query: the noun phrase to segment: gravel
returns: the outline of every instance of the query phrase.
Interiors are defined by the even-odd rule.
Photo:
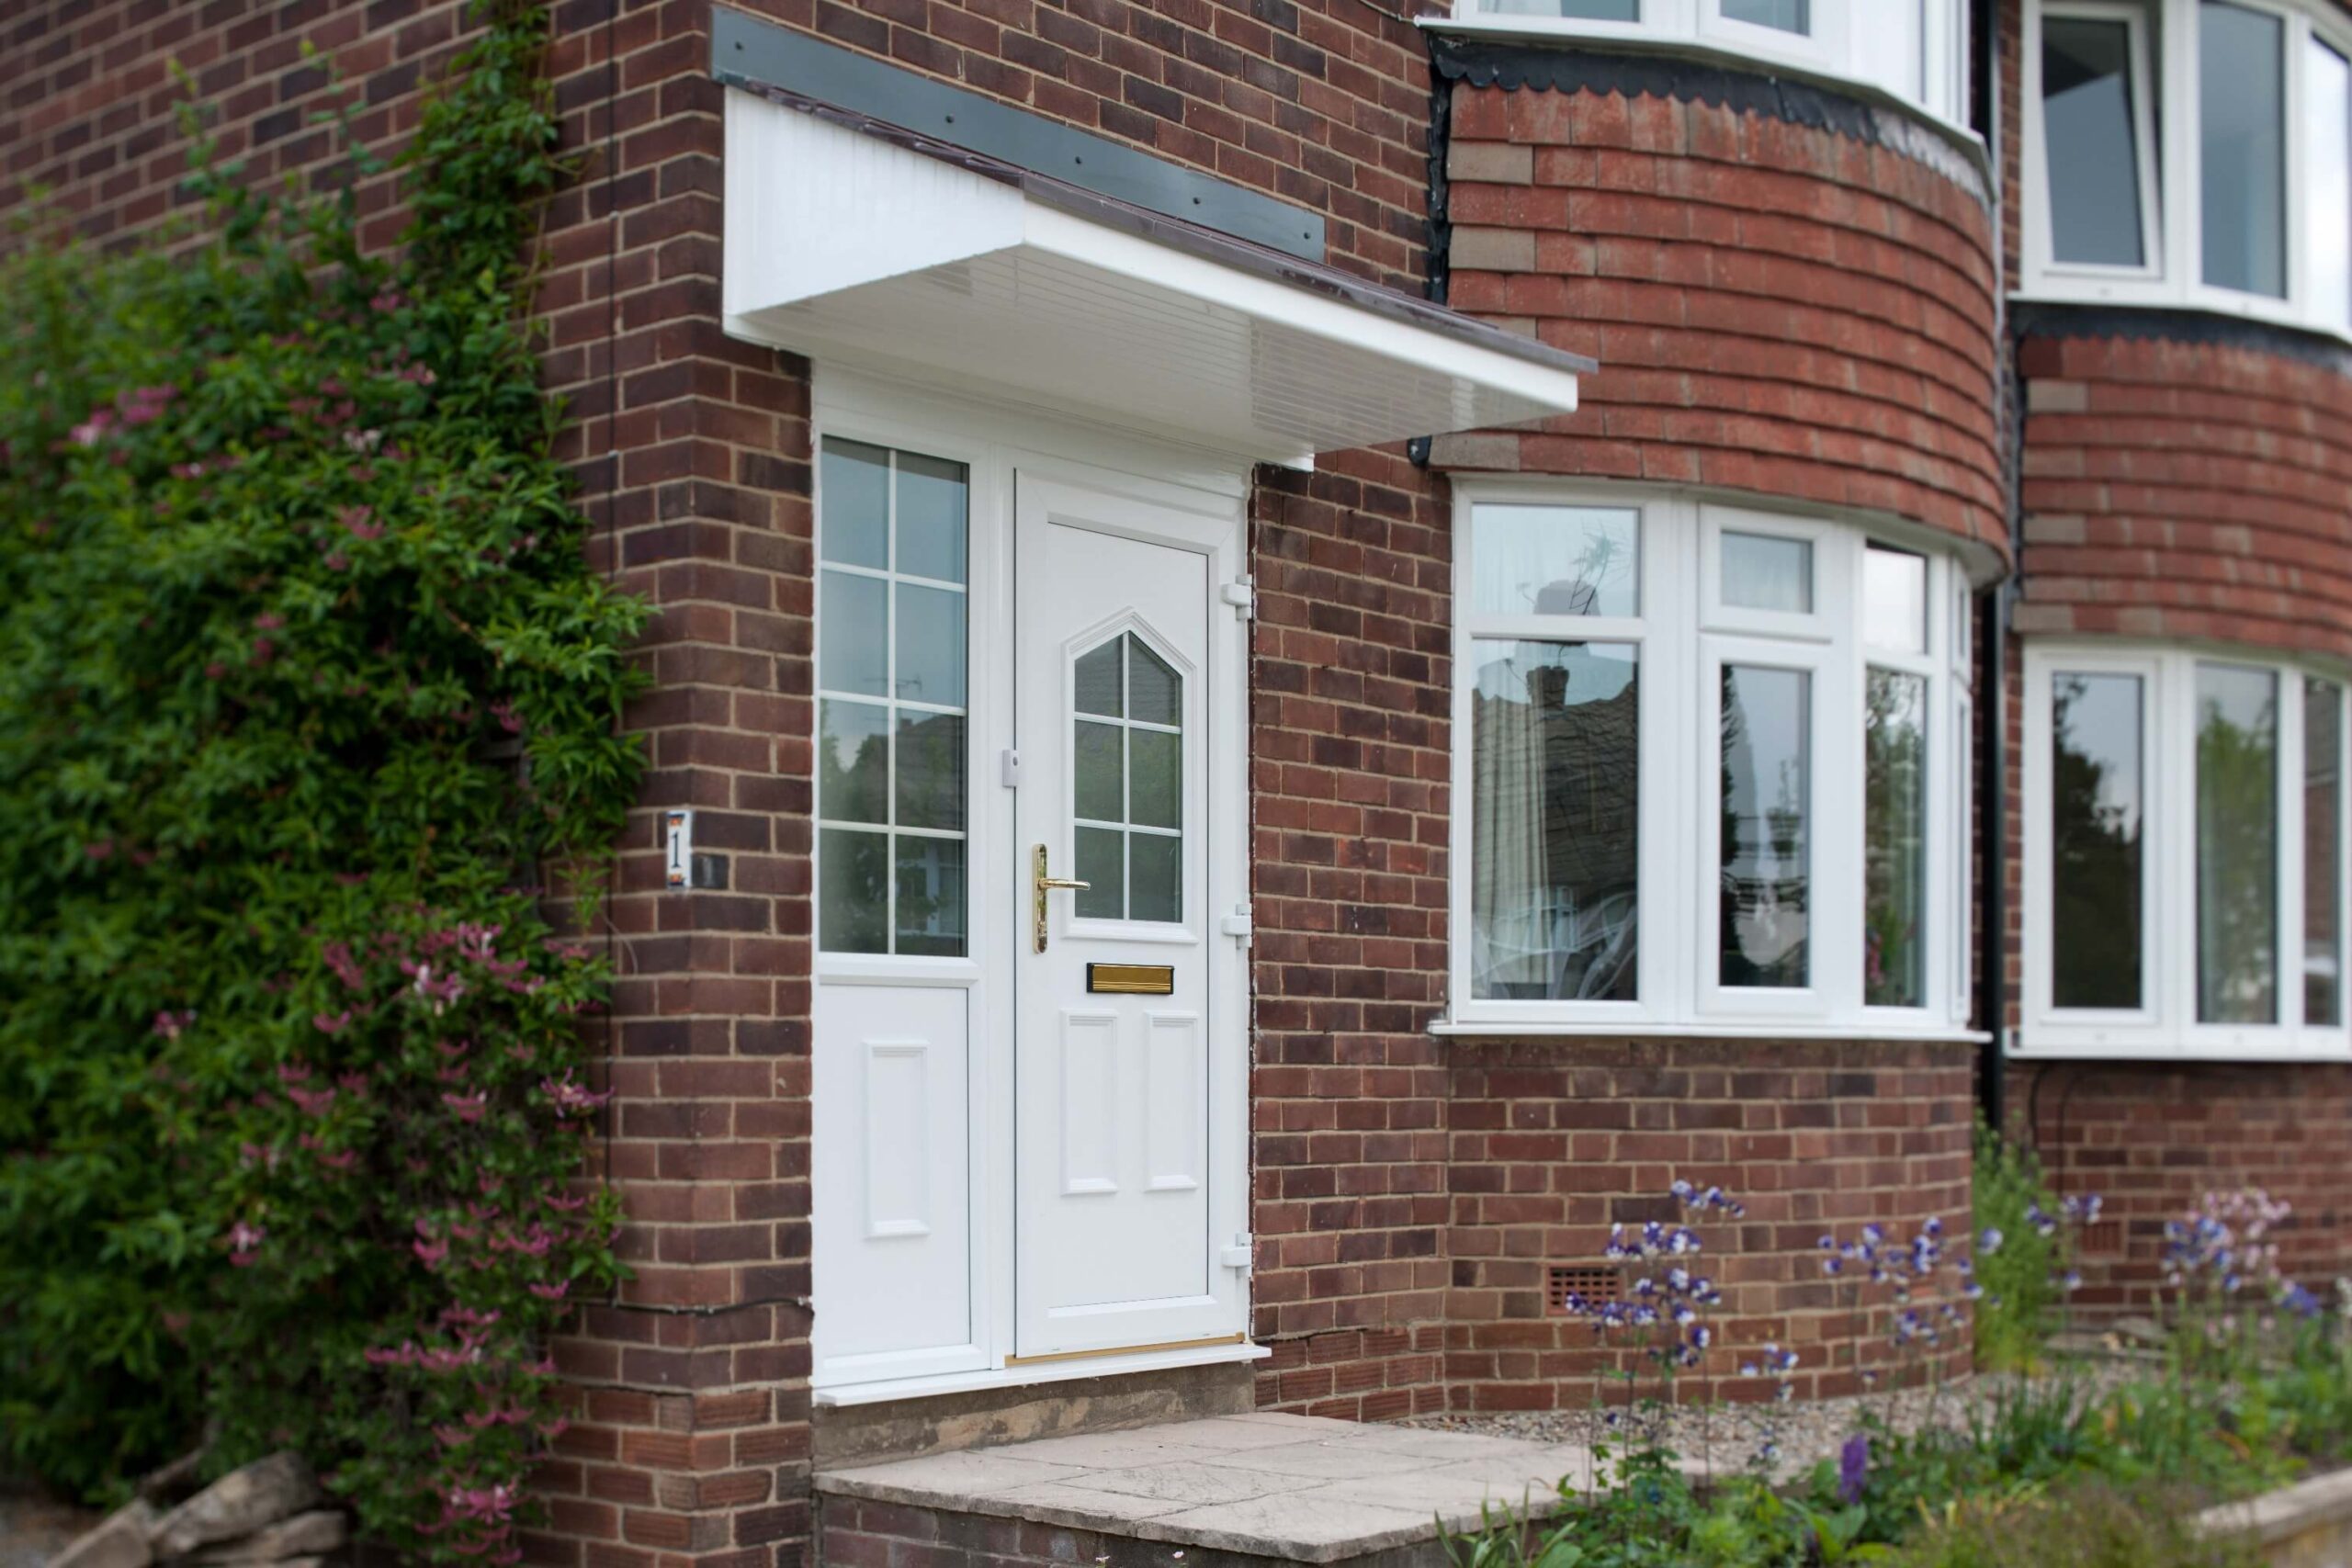
[[[1778,1451],[1767,1469],[1780,1481],[1801,1476],[1821,1459],[1836,1457],[1869,1411],[1896,1431],[1916,1432],[1929,1423],[1958,1430],[2001,1393],[2016,1387],[2017,1378],[2002,1374],[1946,1382],[1939,1390],[1920,1388],[1789,1404],[1719,1403],[1623,1411],[1620,1390],[1610,1411],[1591,1407],[1567,1410],[1452,1414],[1410,1418],[1405,1425],[1588,1447],[1605,1437],[1653,1429],[1693,1475],[1727,1474],[1760,1466],[1768,1446]],[[2117,1360],[2090,1360],[2074,1369],[2076,1379],[2101,1392],[2127,1381],[2140,1369]]]

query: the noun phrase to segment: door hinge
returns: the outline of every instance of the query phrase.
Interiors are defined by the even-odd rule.
[[[1247,903],[1235,906],[1234,911],[1220,919],[1220,930],[1222,934],[1238,939],[1244,946],[1250,945],[1252,934],[1252,923],[1250,907]]]
[[[1001,781],[1003,787],[1017,788],[1021,781],[1021,759],[1017,749],[1007,748],[1001,752]]]
[[[1249,1233],[1237,1233],[1232,1246],[1221,1249],[1218,1258],[1222,1267],[1246,1272],[1251,1270],[1253,1256],[1253,1236]]]
[[[1238,581],[1223,585],[1220,591],[1220,598],[1224,603],[1236,608],[1238,617],[1251,620],[1255,615],[1254,577],[1245,577]]]

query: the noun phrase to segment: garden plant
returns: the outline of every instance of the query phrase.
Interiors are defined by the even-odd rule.
[[[96,1501],[118,1495],[141,1469],[201,1444],[213,1473],[280,1447],[309,1456],[370,1538],[415,1561],[514,1560],[527,1471],[562,1427],[549,1351],[568,1312],[614,1283],[614,1198],[585,1177],[607,971],[593,899],[640,767],[619,726],[642,609],[592,570],[526,315],[537,205],[561,176],[537,6],[503,0],[475,6],[470,37],[391,170],[354,151],[338,191],[253,189],[198,141],[189,188],[198,220],[133,249],[101,254],[34,223],[0,265],[0,1371],[5,1460]],[[354,186],[396,175],[413,219],[390,254],[362,251]]]

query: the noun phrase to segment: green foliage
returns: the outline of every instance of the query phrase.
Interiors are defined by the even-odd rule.
[[[216,1471],[290,1441],[322,1464],[372,1536],[418,1558],[507,1560],[524,1472],[556,1428],[545,1344],[571,1301],[610,1287],[613,1201],[578,1178],[596,1098],[581,1086],[605,969],[541,913],[549,875],[592,889],[637,784],[639,754],[617,727],[642,611],[588,570],[524,310],[535,202],[560,175],[536,6],[500,3],[424,114],[405,161],[417,216],[398,257],[362,256],[350,199],[247,194],[198,160],[208,222],[190,243],[116,257],[37,243],[0,266],[0,1452],[93,1497],[211,1429]]]
[[[1902,1568],[2254,1568],[2260,1556],[2242,1540],[2199,1535],[2177,1495],[2159,1489],[2121,1490],[2098,1482],[2044,1495],[1975,1498],[1939,1515],[1918,1539],[1889,1561]]]
[[[1979,1369],[1988,1371],[2028,1371],[2040,1364],[2051,1335],[2059,1301],[2059,1237],[2032,1223],[2033,1214],[2057,1213],[2062,1205],[2044,1185],[2037,1159],[2030,1149],[2012,1142],[1980,1121],[1975,1136],[1973,1197],[1974,1224],[1980,1238],[1989,1230],[2000,1233],[2000,1244],[1990,1250],[1979,1246],[1974,1259],[1977,1281],[1984,1290],[1975,1318],[1975,1354]]]

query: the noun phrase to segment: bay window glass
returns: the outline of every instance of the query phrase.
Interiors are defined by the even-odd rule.
[[[2334,682],[2312,679],[2305,682],[2302,731],[2302,767],[2303,1015],[2306,1024],[2335,1025],[2343,1022],[2343,884],[2344,880],[2343,688]]]
[[[1465,485],[1457,528],[1453,1018],[1446,1027],[1785,1027],[1795,1018],[1861,1031],[1948,1030],[1964,1011],[1964,849],[1958,821],[1966,740],[1958,731],[1966,685],[1949,606],[1967,602],[1955,564],[1942,557],[1883,547],[1845,525],[1606,490],[1573,502]]]
[[[2306,44],[2301,150],[2305,162],[2303,218],[2310,297],[2323,324],[2352,333],[2352,60],[2316,38]]]
[[[2140,96],[2147,92],[2138,34],[2129,15],[2046,15],[2041,28],[2041,106],[2052,253],[2059,262],[2135,268],[2147,263],[2141,161],[2152,152],[2142,145]]]
[[[817,806],[818,936],[824,952],[960,956],[966,952],[967,476],[963,465],[830,436],[820,452]]]
[[[1472,749],[1472,987],[1477,998],[1636,1000],[1639,873],[1639,645],[1480,639],[1473,643]]]
[[[2222,0],[2201,0],[2199,32],[2202,262],[2204,281],[2210,285],[2283,299],[2286,293],[2284,21],[2278,15]]]
[[[2333,0],[2026,0],[2025,264],[2021,291],[2030,298],[2206,309],[2352,335],[2352,16]]]
[[[1661,52],[1749,60],[1774,73],[1791,67],[1822,77],[1864,85],[1947,121],[1959,122],[1965,116],[1968,0],[1464,0],[1447,16],[1424,18],[1432,27],[1591,37],[1620,46],[1632,40],[1657,47]]]
[[[1724,19],[1807,36],[1812,30],[1810,0],[1721,0]]]
[[[2200,661],[2196,670],[2196,857],[2198,1016],[2200,1021],[2269,1023],[2277,1020],[2278,679],[2275,671]]]
[[[1720,871],[1719,983],[1725,987],[1804,987],[1809,984],[1812,826],[1811,673],[1805,671],[1725,664],[1721,673],[1720,746],[1723,804],[1718,842]]]
[[[2208,1055],[2224,1058],[2344,1054],[2347,1047],[2342,981],[2344,952],[2346,689],[2341,682],[2282,663],[2117,646],[2052,651],[2030,645],[2027,659],[2027,1016],[2020,1048],[2070,1054]]]
[[[2143,844],[2144,770],[2143,680],[2138,675],[2061,671],[2051,677],[2052,774],[2049,825],[2052,842],[2052,913],[2050,919],[2054,1005],[2064,1009],[2132,1010],[2143,1004],[2141,939],[2145,884]]]

